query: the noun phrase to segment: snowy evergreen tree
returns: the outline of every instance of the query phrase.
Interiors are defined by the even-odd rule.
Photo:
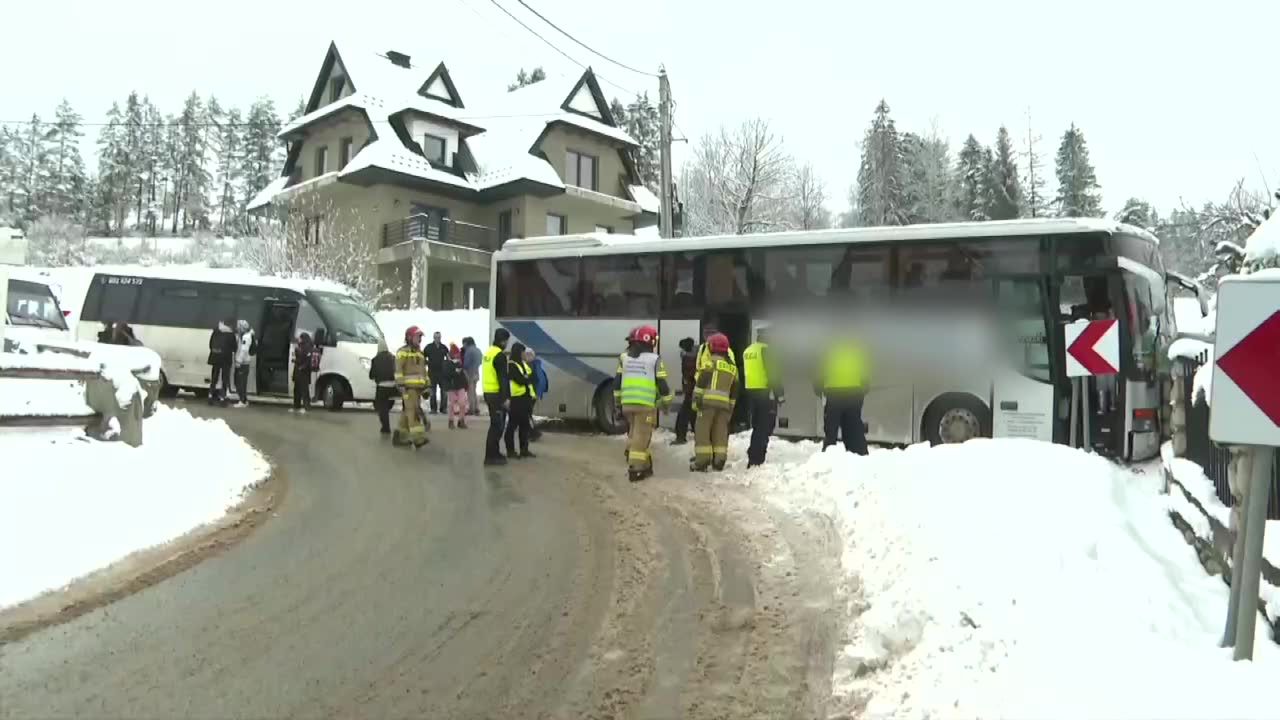
[[[289,115],[287,122],[291,122],[304,115],[306,112],[307,103],[306,98],[299,96],[298,100],[293,111]]]
[[[1030,113],[1028,113],[1028,126],[1022,152],[1026,170],[1023,174],[1025,181],[1025,213],[1033,218],[1048,216],[1048,200],[1044,192],[1045,178],[1047,173],[1039,148],[1040,137],[1033,132],[1030,119]]]
[[[637,170],[643,185],[657,194],[661,173],[660,147],[661,137],[661,120],[658,107],[651,102],[646,92],[639,95],[626,109],[623,126],[639,146],[633,153]]]
[[[82,119],[65,98],[56,109],[54,122],[48,135],[48,148],[51,155],[52,176],[48,189],[47,212],[63,216],[78,222],[82,221],[85,211],[86,172],[80,148],[83,132],[81,127]]]
[[[1115,220],[1141,228],[1153,231],[1159,224],[1159,215],[1153,206],[1147,201],[1131,197],[1126,202],[1123,208],[1115,214]]]
[[[182,161],[179,175],[182,181],[181,206],[183,213],[183,227],[191,229],[207,229],[209,224],[209,199],[212,177],[209,168],[209,150],[210,124],[205,106],[199,95],[193,91],[186,100],[179,121],[182,139]]]
[[[909,224],[946,222],[955,219],[955,211],[951,199],[950,187],[952,171],[948,143],[933,130],[927,137],[908,132],[902,135],[905,169],[905,192],[907,203]]]
[[[610,103],[610,112],[614,120],[618,127],[626,128],[628,120],[626,107],[615,96]]]
[[[51,158],[49,139],[52,128],[41,120],[38,115],[33,114],[30,121],[21,132],[16,148],[19,173],[17,193],[17,217],[25,227],[48,212],[48,197],[54,174]]]
[[[242,136],[243,155],[240,175],[242,182],[239,208],[244,208],[256,194],[273,181],[279,175],[281,162],[278,158],[280,146],[276,137],[281,125],[273,101],[268,98],[263,98],[256,101],[250,106]]]
[[[987,212],[988,217],[993,220],[1015,219],[1023,215],[1023,195],[1014,151],[1011,138],[1006,127],[1001,126],[998,131],[995,147],[989,168],[989,204]]]
[[[890,110],[883,98],[876,107],[872,122],[864,137],[861,161],[858,176],[858,203],[861,224],[865,226],[892,225],[906,224],[909,220],[909,209],[905,191],[906,171],[902,144],[893,121],[889,114]]]
[[[958,155],[955,176],[955,208],[960,219],[967,221],[981,221],[990,219],[987,212],[991,205],[990,196],[993,185],[990,172],[993,157],[989,150],[981,145],[971,133],[964,142]]]
[[[165,143],[167,130],[164,117],[158,107],[147,98],[143,98],[144,127],[143,132],[143,152],[140,162],[144,199],[143,206],[143,216],[139,222],[149,235],[154,236],[164,221],[166,214],[165,192],[168,180],[166,169],[166,148]]]
[[[128,152],[128,131],[123,113],[118,103],[113,103],[106,116],[106,123],[100,130],[98,138],[98,173],[97,192],[93,198],[96,205],[95,216],[105,219],[105,228],[108,233],[123,234],[131,198],[130,167]]]
[[[1060,217],[1102,217],[1100,189],[1093,166],[1090,161],[1087,146],[1082,131],[1073,124],[1064,134],[1056,157],[1056,172],[1058,183],[1058,191],[1054,202]]]
[[[216,183],[217,199],[215,204],[218,217],[218,225],[220,233],[238,232],[241,227],[241,218],[239,200],[239,187],[243,164],[242,122],[239,110],[232,107],[218,118],[218,132],[215,150],[217,155],[216,166]]]
[[[522,67],[518,72],[515,82],[507,86],[509,92],[540,82],[546,78],[546,74],[542,67],[538,66],[528,73]]]
[[[145,144],[145,121],[143,104],[136,91],[130,93],[126,100],[124,110],[125,144],[128,184],[133,198],[134,222],[140,224],[143,213],[145,179],[144,174],[147,151]]]
[[[0,125],[0,224],[17,223],[18,179],[20,175],[20,164],[18,158],[19,133],[5,125]]]

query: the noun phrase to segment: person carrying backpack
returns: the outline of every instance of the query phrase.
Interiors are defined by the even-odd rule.
[[[236,337],[231,328],[233,322],[229,319],[218,323],[210,336],[208,363],[211,368],[211,375],[208,400],[209,404],[225,403],[231,391],[231,371],[236,349]]]
[[[440,384],[445,394],[448,411],[448,425],[451,429],[456,427],[463,429],[467,427],[465,419],[469,408],[466,388],[468,383],[467,376],[461,365],[462,359],[462,351],[456,344],[450,344],[448,355],[442,362]]]
[[[234,379],[239,401],[235,407],[244,407],[248,406],[247,397],[247,390],[249,374],[252,358],[256,353],[257,348],[255,335],[247,320],[241,319],[237,321],[237,344],[234,359]]]

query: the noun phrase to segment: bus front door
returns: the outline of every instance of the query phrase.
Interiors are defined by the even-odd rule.
[[[257,382],[257,393],[288,396],[290,387],[293,333],[299,310],[299,303],[286,301],[268,301],[265,306],[255,363],[254,377]]]
[[[992,368],[992,437],[1033,439],[1048,442],[1054,442],[1056,388],[1052,371],[1049,315],[1046,311],[1046,288],[1039,280],[1027,278],[998,279],[995,284],[997,307],[1000,314],[1000,328],[1003,334],[1001,362]]]
[[[700,342],[700,322],[696,319],[671,319],[660,321],[658,326],[660,342],[660,355],[668,374],[668,381],[674,397],[670,411],[660,415],[660,426],[674,430],[679,409],[685,398],[683,390],[680,341],[686,337],[694,340],[695,352]]]

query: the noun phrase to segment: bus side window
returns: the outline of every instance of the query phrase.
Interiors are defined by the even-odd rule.
[[[116,284],[106,283],[102,289],[102,302],[99,316],[102,320],[112,322],[135,322],[134,315],[136,308],[141,286],[136,284]]]
[[[1030,376],[1038,380],[1048,382],[1052,380],[1050,361],[1049,339],[1044,318],[1043,299],[1038,281],[1027,279],[1003,279],[996,282],[996,297],[1002,323],[1010,343],[1013,362]]]
[[[841,302],[853,301],[878,303],[887,302],[892,282],[889,249],[885,248],[849,246],[845,248],[841,258],[833,271],[831,283],[831,293]]]
[[[314,340],[318,329],[324,329],[324,324],[320,316],[310,302],[302,298],[299,302],[299,309],[295,326],[294,336],[295,340],[300,332],[307,332]]]

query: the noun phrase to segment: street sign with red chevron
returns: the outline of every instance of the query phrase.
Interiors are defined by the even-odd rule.
[[[1225,278],[1219,283],[1214,362],[1210,392],[1210,438],[1217,443],[1265,446],[1280,446],[1280,274],[1266,273]]]
[[[1064,325],[1065,369],[1068,377],[1102,376],[1114,375],[1119,372],[1120,357],[1118,321],[1115,319],[1081,320]]]

